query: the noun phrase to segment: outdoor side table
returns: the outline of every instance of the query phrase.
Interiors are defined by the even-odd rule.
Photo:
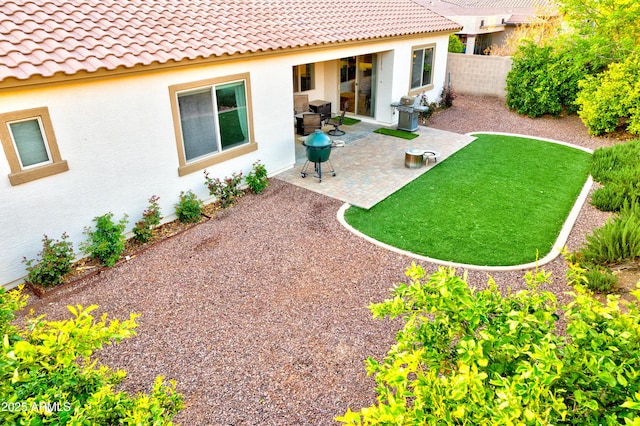
[[[314,100],[309,103],[309,107],[310,111],[321,114],[321,119],[323,122],[331,118],[331,102],[324,100]]]

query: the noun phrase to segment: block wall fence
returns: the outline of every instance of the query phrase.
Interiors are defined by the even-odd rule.
[[[447,78],[446,83],[450,77],[451,86],[456,93],[483,96],[492,96],[506,98],[506,77],[512,66],[512,61],[511,57],[477,55],[472,55],[453,53],[449,53],[447,63]]]

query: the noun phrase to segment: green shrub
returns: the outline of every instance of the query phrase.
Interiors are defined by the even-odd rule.
[[[618,283],[618,277],[612,273],[610,269],[600,265],[589,265],[586,270],[585,275],[587,288],[594,292],[607,293],[611,293],[616,287]]]
[[[612,212],[618,212],[623,206],[625,202],[640,202],[640,182],[633,183],[631,182],[612,182],[603,187],[596,189],[592,195],[591,204],[601,211]]]
[[[110,267],[114,265],[120,258],[125,249],[126,239],[124,233],[127,222],[127,214],[116,224],[112,221],[113,215],[111,212],[94,218],[95,224],[95,231],[88,227],[83,232],[88,236],[88,240],[81,246],[84,252],[94,258],[98,259],[106,265]]]
[[[153,236],[153,228],[159,224],[162,218],[160,212],[160,208],[158,204],[159,197],[154,195],[149,200],[149,206],[143,213],[141,220],[136,223],[134,229],[133,227],[134,238],[141,243],[145,243],[152,240]]]
[[[587,127],[590,134],[597,135],[613,132],[620,128],[626,129],[631,133],[640,134],[640,54],[636,53],[628,56],[622,63],[612,63],[606,71],[594,77],[586,75],[584,80],[580,82],[576,103],[579,107],[578,115]]]
[[[62,283],[64,275],[71,271],[74,258],[73,246],[71,242],[66,240],[69,238],[67,234],[63,233],[60,240],[55,241],[49,238],[45,234],[42,240],[43,248],[39,254],[37,259],[23,259],[28,273],[27,281],[33,284],[40,285],[45,287],[54,286]]]
[[[222,208],[225,208],[233,204],[236,198],[242,194],[242,190],[239,188],[242,181],[242,173],[233,173],[231,177],[226,177],[224,181],[222,181],[218,178],[212,179],[206,169],[204,172],[206,185],[209,190],[209,194],[215,197]]]
[[[183,397],[176,392],[176,384],[173,380],[165,384],[162,377],[157,377],[150,394],[131,395],[114,389],[125,377],[125,371],[114,371],[103,365],[96,366],[99,361],[93,357],[94,351],[107,345],[135,335],[136,315],[132,314],[129,319],[121,322],[117,320],[107,321],[105,313],[98,321],[90,314],[96,307],[68,307],[73,316],[70,320],[48,321],[41,317],[35,318],[27,317],[27,327],[20,328],[10,323],[16,312],[26,304],[26,298],[18,292],[6,293],[0,286],[0,331],[4,337],[0,355],[0,394],[2,398],[3,408],[0,412],[0,423],[8,425],[117,425],[172,425],[171,420],[183,406]]]
[[[465,51],[465,46],[460,40],[458,36],[454,34],[450,34],[449,37],[448,48],[448,52],[455,53],[464,53]]]
[[[603,264],[610,264],[620,262],[627,260],[633,260],[640,257],[640,203],[629,204],[627,201],[619,213],[612,218],[602,227],[594,230],[592,234],[587,236],[585,244],[578,250],[578,254],[586,263]]]
[[[592,204],[602,211],[619,211],[625,201],[632,203],[640,202],[640,156],[640,138],[629,142],[596,149],[593,154],[590,172],[594,180],[603,184],[604,186],[595,191],[592,197]]]
[[[555,95],[555,87],[551,82],[553,77],[549,73],[549,69],[554,60],[551,46],[539,47],[533,44],[526,44],[521,46],[513,57],[512,67],[507,76],[507,91],[506,104],[510,110],[514,110],[519,114],[527,115],[531,117],[538,117],[546,114],[559,115],[563,109],[560,98]]]
[[[265,165],[258,161],[253,164],[252,170],[249,173],[245,179],[246,183],[250,190],[257,194],[261,193],[269,184],[267,176],[267,171]]]
[[[507,76],[507,90],[506,105],[520,114],[537,117],[547,114],[558,116],[563,112],[572,113],[577,111],[575,100],[579,89],[578,84],[587,75],[594,74],[602,67],[606,65],[591,52],[579,43],[569,42],[541,47],[530,42],[520,46],[513,58],[512,68]]]
[[[529,289],[502,295],[493,281],[482,291],[471,290],[463,278],[456,276],[453,268],[441,268],[426,279],[423,268],[413,265],[406,271],[410,281],[395,288],[389,300],[369,306],[375,318],[401,318],[404,325],[395,338],[397,342],[382,361],[370,358],[366,361],[368,374],[376,376],[377,403],[357,412],[348,411],[336,419],[346,424],[433,424],[452,425],[569,424],[592,425],[640,421],[635,412],[640,408],[640,326],[640,309],[637,302],[622,310],[614,296],[604,305],[577,283],[585,280],[580,271],[570,264],[569,282],[575,286],[572,303],[559,307],[554,295],[538,288],[550,278],[543,272],[529,272],[525,277]],[[560,309],[565,311],[566,335],[555,331]]]
[[[196,195],[190,190],[185,193],[184,191],[181,192],[179,202],[175,206],[175,211],[178,218],[182,223],[194,223],[200,221],[202,214],[202,201],[198,199]]]

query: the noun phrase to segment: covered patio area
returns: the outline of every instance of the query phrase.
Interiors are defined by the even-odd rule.
[[[312,175],[302,178],[300,173],[306,159],[305,148],[302,144],[303,137],[296,135],[296,163],[293,168],[279,174],[275,178],[345,202],[366,209],[370,208],[437,164],[432,161],[419,168],[405,168],[405,154],[408,149],[415,149],[438,152],[440,156],[438,162],[442,161],[475,139],[470,136],[420,126],[416,133],[420,135],[412,140],[406,140],[401,138],[374,133],[379,125],[361,122],[354,125],[341,127],[346,133],[341,136],[330,136],[334,142],[343,141],[345,146],[332,148],[330,159],[336,171],[335,178],[329,173],[325,173],[321,183]]]

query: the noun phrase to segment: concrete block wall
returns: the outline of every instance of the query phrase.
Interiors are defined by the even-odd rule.
[[[511,57],[476,55],[469,55],[465,54],[449,53],[447,63],[447,79],[450,78],[451,85],[455,93],[483,96],[493,96],[506,98],[506,77],[512,66],[512,62]]]

